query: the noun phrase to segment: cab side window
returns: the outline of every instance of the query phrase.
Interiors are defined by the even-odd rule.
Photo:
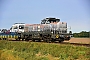
[[[19,25],[19,29],[24,29],[24,25]]]

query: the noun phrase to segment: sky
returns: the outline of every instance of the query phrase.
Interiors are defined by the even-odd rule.
[[[0,28],[4,28],[9,29],[14,23],[19,22],[17,23],[22,22],[28,24],[39,24],[41,20],[47,17],[51,17],[60,18],[60,21],[63,22],[67,22],[69,28],[70,27],[72,28],[67,30],[69,31],[70,29],[73,32],[89,31],[90,31],[90,0],[0,0]]]

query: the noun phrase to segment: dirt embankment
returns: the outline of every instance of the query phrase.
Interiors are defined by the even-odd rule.
[[[90,38],[72,38],[68,41],[64,41],[66,42],[75,43],[83,43],[90,44]]]

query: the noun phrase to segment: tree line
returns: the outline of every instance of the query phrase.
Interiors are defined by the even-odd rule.
[[[90,32],[83,31],[79,33],[73,33],[73,37],[88,37],[89,39],[90,35]]]

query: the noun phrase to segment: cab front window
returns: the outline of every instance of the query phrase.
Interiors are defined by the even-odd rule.
[[[18,29],[18,27],[16,26],[14,26],[14,29]]]

